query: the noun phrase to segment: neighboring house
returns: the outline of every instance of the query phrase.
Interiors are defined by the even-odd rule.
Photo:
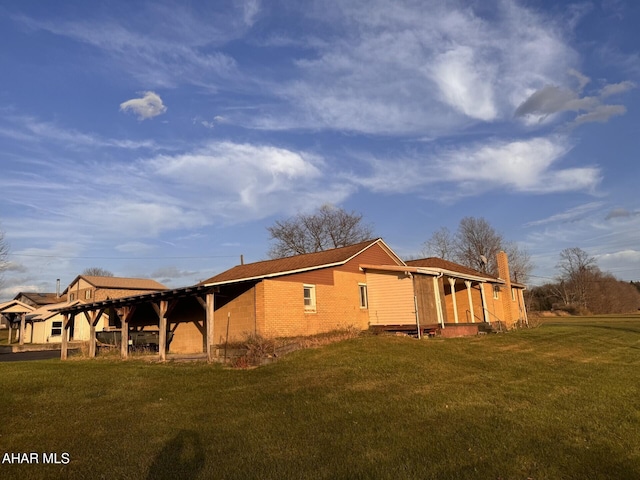
[[[26,318],[28,314],[36,309],[32,306],[15,299],[10,301],[0,304],[0,315],[4,318],[8,325],[8,343],[10,344],[13,340],[14,329],[16,329],[16,337],[22,345],[29,334]]]
[[[64,302],[66,301],[66,296],[53,293],[27,292],[19,292],[14,298],[14,300],[17,300],[25,304],[30,305],[37,309],[38,308],[49,305]]]
[[[149,279],[118,277],[107,277],[79,275],[59,297],[54,293],[28,293],[22,292],[15,296],[13,309],[7,311],[7,316],[12,310],[19,309],[20,313],[13,312],[12,316],[14,327],[21,321],[20,315],[24,314],[24,333],[21,343],[58,343],[62,341],[62,336],[64,317],[58,310],[63,308],[93,301],[125,297],[166,290],[165,286],[154,280]],[[68,340],[74,340],[85,341],[89,339],[89,329],[88,322],[84,321],[73,322],[68,329]],[[103,312],[97,320],[96,329],[99,331],[120,328],[120,322],[116,315],[109,315],[109,312]]]

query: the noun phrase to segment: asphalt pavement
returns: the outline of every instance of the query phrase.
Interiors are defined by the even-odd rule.
[[[52,350],[48,351],[40,351],[22,352],[14,353],[0,354],[0,362],[30,361],[35,360],[44,360],[49,359],[60,358],[60,350]]]

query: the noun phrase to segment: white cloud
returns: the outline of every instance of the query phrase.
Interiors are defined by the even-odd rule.
[[[141,6],[132,4],[131,9],[123,8],[119,20],[100,16],[100,9],[94,10],[94,19],[52,18],[46,20],[17,16],[13,19],[33,29],[41,29],[94,47],[128,75],[132,75],[145,85],[164,87],[174,87],[181,84],[203,85],[215,91],[218,82],[239,82],[235,61],[229,56],[214,49],[242,35],[251,25],[245,23],[257,14],[250,1],[246,7],[238,2],[224,14],[217,14],[204,5],[197,8],[189,8],[174,4],[163,4],[157,1]]]
[[[306,50],[312,53],[296,61],[297,75],[288,81],[279,81],[263,86],[287,102],[286,106],[277,107],[250,117],[237,112],[234,121],[265,129],[323,128],[378,134],[418,134],[422,136],[449,134],[475,122],[488,122],[512,118],[513,110],[532,92],[549,83],[566,81],[566,70],[577,62],[577,54],[564,40],[554,19],[541,16],[513,2],[498,2],[498,13],[489,20],[477,14],[472,7],[440,2],[327,1],[305,4],[305,10],[313,22],[325,23],[336,34],[322,39],[307,38]]]
[[[600,181],[600,169],[596,167],[570,168],[561,168],[557,164],[572,148],[565,137],[539,138],[516,141],[495,141],[435,151],[422,155],[416,153],[397,159],[382,158],[369,156],[362,158],[371,166],[372,172],[370,176],[349,176],[353,181],[374,191],[393,193],[419,192],[434,198],[450,198],[460,196],[471,196],[495,189],[519,192],[542,193],[590,190],[594,189]]]
[[[120,104],[120,110],[126,112],[131,111],[137,115],[139,120],[143,120],[155,117],[166,112],[167,108],[163,103],[159,95],[151,91],[143,92],[143,97],[131,99]]]
[[[298,206],[313,208],[324,202],[340,202],[350,193],[351,187],[333,181],[322,173],[323,159],[316,155],[267,145],[240,144],[229,142],[213,142],[193,152],[174,156],[162,155],[144,162],[141,166],[147,173],[169,183],[173,189],[178,189],[183,197],[199,204],[191,207],[207,211],[209,215],[235,222],[244,221],[250,218],[262,218],[278,212],[295,210]]]

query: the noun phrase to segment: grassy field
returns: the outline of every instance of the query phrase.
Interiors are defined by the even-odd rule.
[[[234,478],[455,479],[623,479],[640,478],[640,317],[549,319],[538,328],[497,335],[442,340],[368,336],[291,354],[274,364],[251,370],[232,370],[198,363],[150,364],[142,361],[84,360],[0,363],[0,455],[13,452],[69,453],[69,464],[0,464],[0,478],[172,478]]]

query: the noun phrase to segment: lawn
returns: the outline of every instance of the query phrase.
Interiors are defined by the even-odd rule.
[[[22,452],[69,454],[69,464],[0,464],[0,478],[202,478],[236,478],[285,479],[289,478],[402,479],[408,478],[551,479],[640,478],[640,316],[620,318],[549,319],[540,328],[461,339],[416,339],[397,337],[367,336],[288,355],[276,363],[252,370],[232,370],[200,363],[150,364],[140,360],[122,362],[109,359],[0,363],[0,454]]]

